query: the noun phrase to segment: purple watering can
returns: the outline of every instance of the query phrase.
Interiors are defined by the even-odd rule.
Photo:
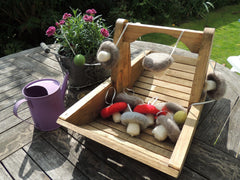
[[[20,100],[15,103],[13,110],[14,115],[21,119],[18,115],[17,111],[19,107],[23,102],[27,102],[34,122],[34,126],[38,129],[44,131],[50,131],[56,129],[60,127],[61,126],[56,123],[56,121],[61,113],[62,114],[65,110],[64,103],[64,98],[67,87],[68,74],[66,74],[64,78],[64,83],[63,81],[62,87],[60,87],[60,83],[56,80],[52,79],[43,79],[34,81],[27,84],[22,90],[22,94],[23,94],[25,98]]]

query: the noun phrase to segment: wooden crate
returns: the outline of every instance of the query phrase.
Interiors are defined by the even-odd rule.
[[[150,53],[149,50],[130,61],[130,43],[134,41],[141,36],[148,33],[164,33],[172,36],[178,38],[182,29],[148,25],[130,23],[126,20],[122,19],[117,19],[114,37],[115,44],[127,23],[127,28],[121,39],[119,44],[120,60],[117,66],[112,70],[111,77],[104,82],[76,103],[62,114],[57,121],[60,124],[95,141],[137,160],[161,171],[174,177],[178,177],[181,171],[194,134],[201,111],[203,105],[197,106],[192,106],[189,112],[178,141],[174,144],[169,141],[160,142],[154,139],[151,133],[152,129],[148,128],[135,138],[130,136],[125,132],[127,127],[100,118],[99,113],[105,105],[105,95],[108,90],[112,86],[116,88],[117,92],[120,92],[127,87],[134,89],[136,94],[145,100],[146,102],[153,97],[158,97],[160,102],[174,102],[186,107],[195,102],[199,102],[206,77],[214,32],[213,28],[205,28],[204,31],[185,30],[181,40],[189,49],[190,51],[198,54],[197,58],[184,57],[180,55],[173,55],[175,61],[163,76],[147,71],[142,68],[142,62],[144,55]]]

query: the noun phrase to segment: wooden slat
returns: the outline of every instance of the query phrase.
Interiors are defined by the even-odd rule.
[[[189,80],[193,80],[194,78],[194,74],[193,73],[189,73],[175,70],[171,69],[167,69],[165,74],[171,76],[183,79]]]
[[[63,120],[59,119],[59,122],[64,126],[87,137],[108,147],[119,152],[148,165],[174,177],[177,177],[179,174],[178,170],[174,169],[175,168],[168,167],[168,163],[169,159],[160,155],[144,149],[144,148],[132,144],[126,141],[122,141],[122,140],[114,136],[97,129],[92,127],[88,125],[76,126]]]
[[[177,99],[176,98],[172,96],[173,97],[165,95],[154,92],[153,92],[146,90],[136,87],[133,87],[134,92],[137,94],[139,94],[153,98],[157,98],[162,101],[167,102],[174,102],[185,107],[189,106],[188,105],[188,101],[185,100]]]
[[[142,131],[142,133],[136,138],[142,139],[142,140],[160,147],[161,148],[168,150],[172,152],[174,147],[174,144],[168,141],[167,140],[162,142],[158,141],[153,137],[152,133],[152,129],[151,127]],[[97,122],[98,122],[105,125],[118,130],[125,133],[126,131],[126,127],[118,123],[111,122],[108,120],[104,120],[98,119]]]
[[[196,66],[197,60],[197,55],[196,58],[192,57],[190,57],[179,55],[173,54],[172,56],[174,60],[174,62],[175,62],[188,65]]]
[[[40,168],[31,158],[32,157],[28,156],[26,152],[25,152],[21,149],[19,149],[19,150],[12,154],[2,161],[4,165],[10,173],[13,178],[16,179],[42,179],[46,180],[50,179]]]
[[[143,76],[140,76],[138,80],[141,82],[152,84],[158,86],[165,88],[170,89],[181,92],[189,94],[191,93],[191,88],[183,86],[176,84],[171,83],[162,81],[157,79],[147,78]]]
[[[195,73],[195,66],[185,65],[186,64],[176,63],[177,62],[174,63],[168,68],[178,70],[183,72],[194,73]]]
[[[174,149],[174,150],[169,162],[169,166],[170,166],[181,171],[184,162],[191,144],[192,139],[195,132],[200,115],[203,105],[198,105],[200,106],[192,106],[189,112],[186,120]]]
[[[145,149],[145,150],[150,151],[154,153],[160,154],[165,157],[170,158],[172,152],[155,145],[146,141],[144,141],[137,137],[132,137],[128,134],[126,132],[118,131],[120,130],[104,125],[106,124],[99,123],[96,121],[93,122],[89,124],[89,125],[101,131],[103,131],[120,139],[127,142],[135,145]],[[123,127],[125,130],[126,128],[125,126],[125,128]]]
[[[159,80],[168,82],[181,85],[189,87],[192,87],[192,81],[184,79],[173,77],[166,74],[162,75],[163,76],[158,76],[153,73],[154,72],[148,71],[144,71],[142,75],[146,77],[157,79],[159,79]]]
[[[206,77],[207,69],[212,47],[213,38],[215,30],[214,28],[205,28],[204,30],[203,39],[201,43],[201,47],[199,52],[198,61],[196,66],[196,70],[194,78],[192,91],[191,94],[190,104],[197,102],[200,100]]]
[[[154,92],[170,96],[173,96],[179,99],[182,99],[188,101],[190,99],[190,95],[188,94],[173,90],[154,85],[141,82],[137,82],[133,85],[136,87],[148,90],[152,90],[150,91]]]
[[[67,110],[64,113],[59,116],[59,119],[67,120],[69,122],[80,125],[81,124],[85,124],[90,122],[94,120],[98,115],[100,111],[105,105],[105,96],[107,91],[111,86],[111,79],[109,78],[89,93],[86,95]],[[59,123],[61,122],[60,120]]]

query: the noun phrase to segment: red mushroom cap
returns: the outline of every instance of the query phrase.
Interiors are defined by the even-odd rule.
[[[133,111],[136,112],[144,114],[151,114],[156,115],[159,111],[154,105],[148,104],[139,104],[141,105],[137,105],[134,109]]]
[[[107,118],[111,116],[113,114],[117,112],[119,112],[124,111],[127,107],[127,103],[123,102],[119,102],[115,103],[101,110],[101,117],[103,118]]]

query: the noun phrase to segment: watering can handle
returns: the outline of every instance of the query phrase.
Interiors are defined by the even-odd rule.
[[[18,100],[15,104],[13,108],[13,114],[20,119],[23,120],[23,119],[19,117],[17,113],[19,106],[23,103],[27,101],[26,99],[20,99],[22,100]]]

